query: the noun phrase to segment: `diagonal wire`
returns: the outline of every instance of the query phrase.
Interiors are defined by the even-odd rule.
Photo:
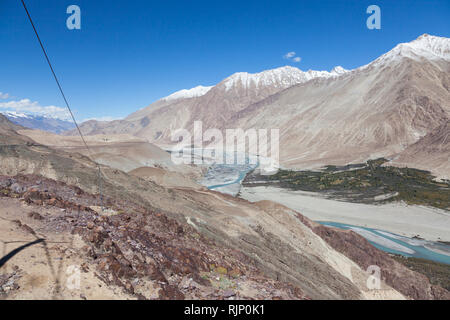
[[[23,6],[26,12],[27,16],[36,36],[44,55],[52,73],[67,108],[75,125],[82,140],[86,148],[91,156],[91,159],[93,159],[91,151],[84,137],[76,120],[66,97],[54,70],[50,60],[45,49],[29,12],[24,1],[25,0],[21,0]],[[97,162],[99,182],[99,190],[100,192],[101,206],[103,210],[103,203],[102,188],[101,180],[102,178],[100,166]]]

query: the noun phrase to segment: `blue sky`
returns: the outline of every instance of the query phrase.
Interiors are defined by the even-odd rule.
[[[366,64],[392,48],[398,43],[411,41],[424,33],[450,37],[450,1],[378,0],[335,0],[255,1],[245,0],[173,1],[131,0],[127,1],[85,0],[26,0],[27,5],[78,120],[108,116],[115,118],[123,117],[174,91],[199,85],[213,85],[237,71],[257,72],[290,64],[301,69],[331,70],[336,64],[350,69]],[[65,107],[19,0],[0,0],[0,59],[1,65],[0,88],[0,106],[29,104],[37,110],[51,111],[58,109],[44,109],[48,106]],[[381,30],[369,30],[366,26],[366,7],[376,3],[381,9]],[[81,8],[81,30],[69,30],[66,26],[66,8],[73,3]],[[283,55],[294,50],[300,62],[284,59]]]

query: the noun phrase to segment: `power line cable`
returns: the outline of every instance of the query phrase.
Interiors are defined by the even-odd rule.
[[[25,0],[21,0],[23,6],[25,10],[28,17],[30,23],[33,29],[40,46],[52,73],[67,108],[76,127],[81,138],[83,143],[91,156],[92,160],[92,153],[84,137],[76,120],[60,83],[49,58],[35,26],[28,10],[24,1]],[[99,190],[101,203],[101,207],[103,210],[103,200],[101,184],[101,180],[102,178],[100,165],[97,163],[99,182],[98,187],[99,185]]]

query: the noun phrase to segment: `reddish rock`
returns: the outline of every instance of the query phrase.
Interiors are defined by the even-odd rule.
[[[184,294],[176,287],[171,285],[165,285],[159,292],[159,299],[164,300],[184,300],[185,298]]]

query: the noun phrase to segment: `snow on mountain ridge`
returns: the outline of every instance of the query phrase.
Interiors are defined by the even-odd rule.
[[[441,37],[424,34],[410,42],[397,44],[394,48],[368,64],[361,67],[355,70],[365,69],[370,66],[382,66],[394,61],[400,60],[404,58],[410,58],[416,60],[424,58],[428,60],[434,60],[439,59],[450,60],[450,38]]]
[[[289,66],[285,66],[279,68],[268,70],[253,74],[245,72],[239,72],[234,74],[222,81],[219,85],[221,84],[225,85],[225,89],[228,90],[237,85],[242,85],[243,87],[250,88],[253,84],[256,88],[270,86],[285,88],[298,84],[306,82],[314,78],[322,77],[324,78],[334,77],[349,71],[339,66],[334,68],[331,72],[323,71],[309,70],[305,72],[297,68]]]
[[[331,72],[332,73],[338,74],[342,74],[347,72],[351,70],[348,70],[344,68],[341,66],[337,66],[333,68]]]
[[[168,96],[161,99],[167,101],[180,99],[197,97],[205,95],[213,86],[202,86],[200,85],[198,86],[190,89],[186,89],[180,90]]]
[[[19,113],[15,111],[2,111],[1,113],[9,118],[32,118],[28,115],[23,113]]]
[[[432,53],[432,54],[445,59],[450,59],[450,38],[441,37],[428,35],[429,34],[424,34],[410,43],[403,44],[404,46],[408,46],[417,51],[422,51]]]
[[[290,66],[286,66],[263,71],[258,73],[238,72],[233,74],[222,81],[217,86],[224,85],[226,92],[236,86],[241,86],[245,88],[249,88],[253,86],[258,89],[268,86],[272,86],[284,89],[297,84],[303,83],[315,78],[325,78],[338,77],[346,73],[356,70],[364,69],[369,66],[375,66],[384,64],[391,60],[395,60],[407,57],[416,59],[422,57],[433,60],[437,58],[450,59],[450,39],[448,38],[424,34],[412,41],[407,43],[400,43],[391,50],[368,64],[353,70],[348,70],[340,66],[334,67],[330,72],[326,71],[309,70],[305,72],[298,68]],[[204,95],[215,86],[206,87],[202,86],[198,86],[188,90],[185,89],[178,91],[162,99],[167,101],[177,99],[197,97]]]
[[[0,113],[7,117],[10,121],[23,127],[40,130],[47,131],[55,133],[59,133],[66,130],[70,130],[75,127],[73,123],[69,121],[63,120],[56,117],[45,116],[41,115],[36,115],[29,113],[22,113],[15,111],[0,111]]]

